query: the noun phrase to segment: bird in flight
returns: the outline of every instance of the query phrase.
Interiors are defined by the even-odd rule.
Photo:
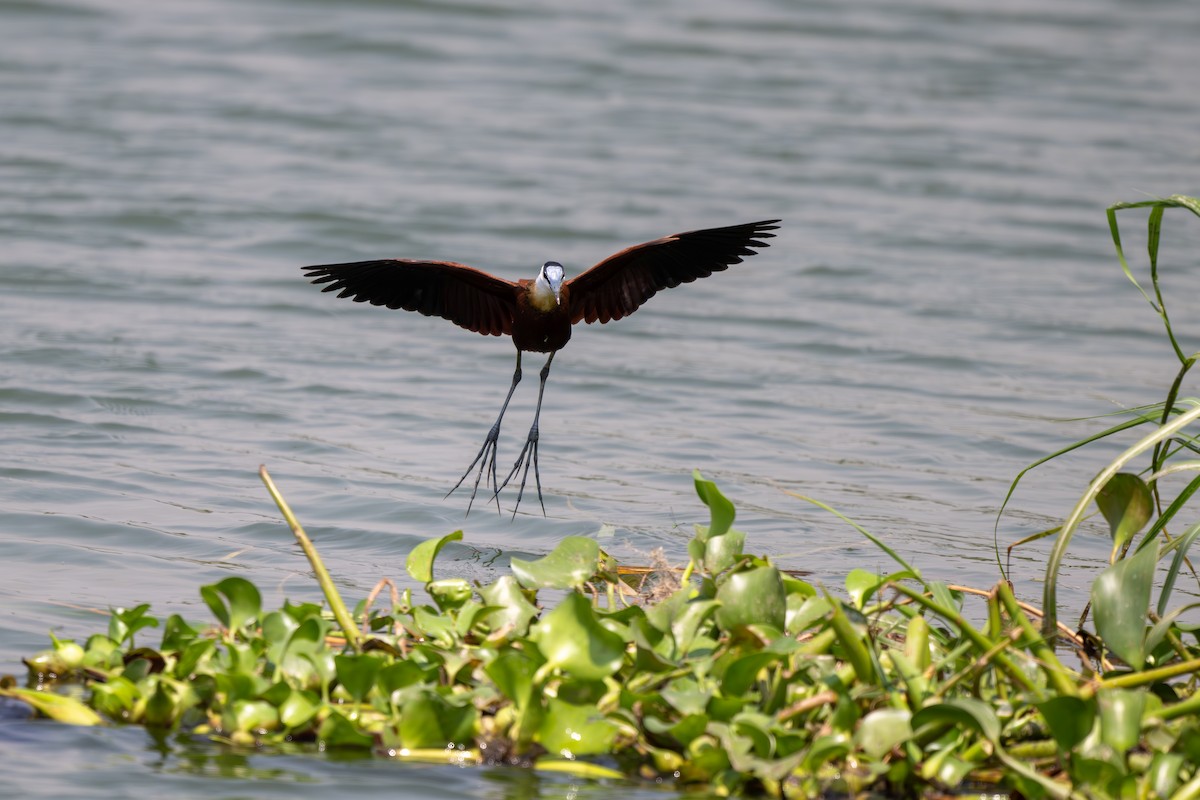
[[[627,317],[658,292],[723,271],[766,246],[780,220],[765,220],[741,225],[684,232],[636,245],[611,255],[576,277],[565,281],[563,265],[555,261],[544,262],[535,278],[511,282],[457,262],[404,259],[386,259],[305,267],[303,273],[326,292],[338,291],[338,297],[441,317],[465,329],[485,335],[510,335],[517,350],[516,366],[507,396],[477,455],[447,496],[457,490],[479,465],[467,510],[468,515],[485,472],[490,476],[494,500],[499,511],[499,494],[523,468],[513,517],[524,493],[530,465],[534,470],[539,502],[545,515],[538,465],[539,420],[545,386],[555,354],[569,342],[574,323],[605,323]],[[522,450],[503,482],[497,481],[496,452],[501,422],[522,375],[521,363],[524,352],[549,353],[540,375],[538,399],[533,422]]]

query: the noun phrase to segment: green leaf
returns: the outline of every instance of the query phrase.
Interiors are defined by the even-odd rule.
[[[181,651],[196,640],[200,635],[200,631],[190,625],[177,614],[172,614],[167,619],[163,627],[163,633],[160,651]]]
[[[785,626],[787,603],[783,585],[778,569],[770,566],[761,566],[732,574],[717,588],[716,599],[722,603],[715,616],[718,624],[724,631],[732,631],[742,626],[755,625],[768,625],[781,631]]]
[[[877,682],[875,663],[867,644],[867,632],[864,626],[851,621],[845,610],[846,606],[839,600],[827,595],[831,608],[830,623],[847,661],[850,663],[859,681],[869,685]]]
[[[373,688],[382,663],[381,659],[372,655],[339,655],[334,656],[335,667],[338,681],[355,702],[362,703]]]
[[[442,612],[457,611],[472,597],[473,591],[470,583],[463,578],[451,578],[428,582],[425,588]]]
[[[568,536],[563,539],[553,551],[540,559],[527,561],[514,557],[510,559],[511,570],[522,586],[532,589],[565,589],[578,587],[595,575],[599,562],[600,551],[597,541],[586,537]]]
[[[291,636],[299,626],[298,622],[291,616],[281,611],[273,611],[263,616],[261,623],[262,636],[267,643],[267,656],[273,663],[279,663],[282,659],[284,651]]]
[[[804,769],[810,773],[815,773],[826,763],[832,760],[840,759],[846,755],[852,750],[851,737],[844,733],[831,733],[819,737],[815,740],[807,753],[803,762]]]
[[[413,579],[422,583],[427,583],[433,580],[433,564],[442,548],[451,541],[460,541],[463,537],[462,530],[458,530],[439,538],[426,540],[417,545],[409,554],[406,560],[406,570]]]
[[[1096,715],[1095,703],[1076,697],[1061,695],[1035,703],[1060,750],[1065,752],[1071,750],[1084,740],[1092,730]]]
[[[1142,689],[1101,688],[1096,695],[1101,725],[1101,740],[1116,752],[1123,754],[1139,743],[1148,690]]]
[[[113,609],[110,619],[108,637],[119,644],[127,641],[130,648],[134,648],[134,635],[140,630],[147,627],[158,627],[158,619],[147,614],[150,604],[141,604],[131,609],[119,608]]]
[[[537,608],[527,599],[516,578],[510,575],[500,576],[493,584],[478,590],[489,607],[498,608],[487,615],[487,623],[494,630],[512,628],[512,635],[520,637],[526,635],[530,623],[538,614]]]
[[[123,676],[116,676],[103,683],[95,683],[92,687],[92,704],[97,710],[111,718],[119,720],[126,720],[135,702],[140,696],[137,686]],[[95,724],[95,722],[84,722],[72,722],[72,724]],[[13,689],[13,692],[23,692],[28,690]],[[39,692],[38,695],[46,694],[47,697],[57,696]],[[31,702],[29,698],[21,696],[27,702]],[[49,711],[42,712],[50,716]]]
[[[405,690],[400,709],[400,718],[397,730],[402,747],[410,749],[441,748],[464,743],[473,740],[479,714],[473,706],[457,706],[450,703],[434,690],[422,687]]]
[[[1172,797],[1180,782],[1180,773],[1185,763],[1185,758],[1182,754],[1158,752],[1154,754],[1145,779],[1149,789],[1149,797]]]
[[[722,693],[727,696],[736,696],[744,694],[750,689],[763,669],[781,660],[781,654],[765,651],[755,651],[733,660],[726,669],[722,677],[721,686]]]
[[[1001,731],[1001,725],[995,711],[991,706],[976,698],[960,697],[924,707],[913,715],[911,722],[912,728],[916,731],[928,725],[951,727],[970,727],[978,732],[991,742],[998,742]]]
[[[375,741],[373,737],[360,731],[356,726],[339,711],[333,710],[325,719],[318,730],[317,737],[322,749],[343,747],[358,748],[369,748],[373,746]]]
[[[437,668],[423,666],[410,659],[395,662],[381,668],[377,674],[375,681],[385,695],[389,695],[398,690],[417,683],[427,683],[436,679]]]
[[[912,738],[913,731],[911,714],[907,709],[881,708],[868,713],[861,721],[859,727],[854,736],[856,742],[866,754],[875,759],[881,759],[898,745]]]
[[[793,593],[787,596],[786,632],[794,636],[806,630],[819,620],[823,619],[829,612],[831,608],[830,601],[824,596],[809,597]]]
[[[1096,496],[1096,503],[1110,527],[1110,533],[1113,543],[1113,557],[1147,524],[1153,513],[1153,500],[1149,489],[1146,484],[1139,476],[1129,473],[1118,473],[1112,476]]]
[[[882,587],[890,583],[916,578],[913,573],[907,570],[900,571],[884,576],[878,575],[856,567],[847,576],[845,582],[846,588],[855,608],[861,610],[874,594]]]
[[[696,491],[700,499],[710,510],[711,520],[705,535],[697,537],[704,541],[724,535],[730,529],[735,518],[735,509],[731,501],[724,497],[714,483],[703,478],[699,470],[694,470],[693,477]]]
[[[673,656],[677,659],[684,658],[691,650],[707,620],[721,607],[717,600],[696,598],[688,601],[670,621],[670,631],[674,644]],[[688,592],[689,588],[685,587],[679,592]]]
[[[261,596],[255,585],[249,581],[236,576],[223,579],[215,584],[202,586],[199,591],[203,599],[222,626],[232,632],[239,631],[259,617],[261,610]]]
[[[155,690],[148,699],[144,711],[143,722],[147,727],[158,728],[167,728],[172,726],[178,717],[175,700],[167,690],[164,681],[158,680],[155,684]]]
[[[598,711],[595,705],[576,705],[552,696],[548,701],[545,715],[542,719],[537,735],[537,741],[550,753],[567,758],[610,752],[619,727]]]
[[[1146,624],[1157,557],[1157,547],[1149,546],[1107,568],[1092,582],[1091,597],[1097,631],[1104,644],[1135,670],[1140,670],[1145,663]]]
[[[229,730],[247,733],[254,733],[268,731],[278,728],[279,722],[279,711],[269,703],[258,700],[239,700],[234,702],[230,708],[230,712],[223,716],[223,723]]]
[[[698,715],[704,713],[713,694],[710,689],[702,689],[695,679],[689,676],[685,676],[674,679],[665,687],[660,692],[662,699],[683,715]]]
[[[293,690],[279,706],[279,716],[281,724],[288,730],[293,730],[305,727],[315,716],[320,707],[316,697],[305,691]]]
[[[0,695],[25,702],[42,715],[61,723],[80,726],[93,726],[102,724],[103,720],[90,708],[78,699],[53,693],[20,688],[0,688]]]
[[[608,630],[600,624],[590,603],[580,594],[572,592],[554,609],[533,626],[529,637],[546,659],[547,666],[561,669],[578,679],[597,680],[610,676],[620,668],[625,654],[626,642],[621,636]]]
[[[846,589],[855,608],[861,610],[867,597],[876,590],[883,580],[880,576],[859,568],[850,570],[845,580]]]
[[[528,704],[533,692],[533,679],[540,664],[524,651],[512,649],[506,649],[484,667],[485,672],[500,692],[511,700],[520,710]]]
[[[431,640],[442,647],[448,647],[454,643],[457,636],[453,622],[449,617],[436,613],[430,606],[417,606],[412,611],[413,622],[418,631],[426,638]]]
[[[704,569],[711,575],[715,575],[733,566],[742,555],[746,536],[744,532],[731,530],[719,536],[709,536],[704,543],[704,552],[703,561]]]

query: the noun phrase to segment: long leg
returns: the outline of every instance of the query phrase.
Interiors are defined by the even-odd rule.
[[[467,510],[468,515],[478,490],[481,479],[486,471],[490,474],[498,511],[500,510],[498,496],[501,486],[497,484],[496,451],[499,432],[502,420],[516,388],[522,377],[521,362],[521,351],[518,349],[516,365],[511,385],[498,417],[490,429],[477,455],[452,489],[447,493],[446,498],[459,488],[478,463],[479,469],[473,487]]]
[[[533,466],[539,501],[545,517],[546,513],[541,489],[537,458],[539,434],[539,419],[544,391],[553,358],[556,353],[552,352],[540,373],[540,381],[538,399],[534,419],[525,444],[509,474],[496,491],[497,495],[507,485],[524,464],[524,470],[517,499],[513,512],[514,519],[518,507],[523,495],[530,464]]]

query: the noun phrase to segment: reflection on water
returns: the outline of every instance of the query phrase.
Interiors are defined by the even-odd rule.
[[[7,456],[0,465],[0,672],[45,644],[46,629],[77,637],[97,628],[96,609],[152,601],[156,612],[206,618],[196,588],[233,572],[256,580],[268,601],[316,599],[315,585],[254,474],[266,462],[348,596],[364,596],[380,576],[403,578],[402,558],[416,541],[464,527],[465,543],[451,553],[466,577],[487,577],[495,554],[539,555],[564,536],[613,527],[604,546],[629,563],[658,546],[682,561],[692,524],[704,517],[689,476],[698,467],[734,500],[751,546],[835,585],[850,567],[889,569],[888,559],[847,526],[784,493],[792,490],[835,505],[934,576],[985,586],[996,578],[991,526],[1012,475],[1034,459],[1105,424],[1062,421],[1156,400],[1176,369],[1154,318],[1115,266],[1102,209],[1112,201],[1199,190],[1179,183],[1197,159],[1191,62],[1200,22],[1184,0],[1135,7],[1112,0],[984,7],[964,2],[614,4],[567,10],[551,5],[193,0],[169,3],[0,2],[0,242],[0,423]],[[546,519],[525,506],[517,520],[443,496],[478,447],[512,373],[512,346],[415,315],[332,301],[302,279],[300,265],[394,256],[453,259],[517,279],[556,259],[573,275],[622,246],[679,230],[783,217],[772,247],[740,267],[659,296],[619,324],[581,329],[556,360],[540,428]],[[594,790],[527,774],[240,753],[170,740],[160,753],[141,730],[78,731],[0,720],[14,793],[122,798],[147,777],[184,795],[226,796],[251,779],[255,796],[361,786],[366,794],[550,796]],[[1020,487],[1000,528],[1001,545],[1057,523],[1115,445],[1038,469]],[[1195,296],[1197,227],[1168,217],[1163,261],[1169,292]],[[1077,537],[1061,591],[1077,607],[1108,548],[1095,527]],[[523,381],[500,441],[500,462],[515,458],[537,391]],[[1046,548],[1022,548],[1013,562],[1019,593],[1036,598]],[[1200,327],[1181,306],[1176,326],[1185,337]],[[32,754],[57,753],[53,772]]]

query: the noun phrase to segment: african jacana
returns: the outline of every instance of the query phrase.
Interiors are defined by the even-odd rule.
[[[485,469],[490,473],[498,509],[498,494],[524,465],[514,516],[523,495],[530,463],[534,468],[539,501],[545,514],[537,462],[538,424],[544,389],[554,355],[568,343],[575,322],[608,322],[630,315],[657,292],[722,271],[769,245],[760,240],[773,237],[779,220],[766,220],[747,224],[681,233],[640,244],[612,255],[565,283],[562,264],[547,260],[535,279],[510,282],[456,262],[392,259],[304,267],[304,271],[314,284],[328,284],[322,291],[339,291],[338,297],[445,318],[465,329],[487,335],[510,335],[517,350],[516,368],[502,409],[474,460],[447,495],[458,489],[478,463],[479,468],[468,507],[468,515]],[[526,442],[504,483],[497,482],[496,449],[501,421],[521,376],[522,352],[549,353],[541,372],[537,407]]]

